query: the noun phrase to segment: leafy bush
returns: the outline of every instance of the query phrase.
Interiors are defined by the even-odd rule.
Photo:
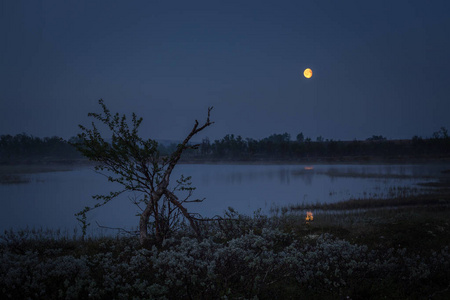
[[[159,248],[155,246],[149,250],[141,247],[136,239],[121,237],[100,238],[81,241],[62,237],[58,239],[53,235],[21,233],[15,237],[11,232],[4,236],[0,249],[0,295],[2,299],[168,299],[189,298],[193,299],[262,298],[295,298],[299,295],[315,298],[377,298],[388,295],[394,298],[421,297],[429,295],[432,291],[443,290],[448,284],[450,253],[448,246],[429,256],[419,256],[404,249],[370,249],[364,245],[357,245],[328,234],[315,235],[306,233],[303,237],[277,229],[280,220],[257,215],[253,218],[241,216],[236,223],[225,226],[216,222],[207,226],[208,238],[197,239],[189,227],[177,237],[167,238]]]

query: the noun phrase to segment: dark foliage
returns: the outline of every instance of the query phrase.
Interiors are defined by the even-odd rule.
[[[439,131],[433,133],[429,139],[415,136],[407,140],[389,140],[380,135],[374,135],[364,141],[355,140],[351,141],[339,141],[324,139],[320,136],[314,141],[310,138],[305,138],[303,133],[298,134],[294,142],[288,133],[280,134],[274,134],[266,138],[258,140],[230,134],[219,140],[212,142],[207,137],[203,138],[198,150],[187,149],[183,153],[183,159],[232,160],[255,161],[269,159],[283,160],[334,159],[344,158],[362,160],[372,157],[386,159],[399,157],[423,159],[448,157],[450,153],[450,138],[446,129],[442,127]],[[50,161],[69,162],[82,157],[70,144],[76,142],[77,138],[73,137],[68,142],[58,137],[47,137],[42,139],[24,134],[20,134],[15,136],[7,135],[0,136],[0,164],[33,163],[44,161]],[[168,156],[177,149],[178,143],[168,145],[158,144],[157,149],[161,156]]]
[[[214,143],[204,142],[196,153],[192,152],[189,154],[191,157],[226,160],[256,160],[275,159],[279,160],[324,159],[328,158],[332,159],[345,158],[362,159],[370,157],[377,157],[383,159],[387,159],[399,157],[416,158],[421,158],[425,159],[447,157],[450,155],[450,139],[445,128],[441,128],[440,131],[434,133],[432,137],[425,139],[416,136],[409,140],[388,140],[384,137],[375,135],[365,141],[344,141],[324,140],[323,137],[318,137],[314,143],[310,138],[304,138],[302,133],[298,135],[296,141],[291,141],[289,133],[279,134],[274,134],[266,138],[259,140],[244,138],[230,134],[219,140],[215,140]]]
[[[0,136],[0,164],[32,163],[45,162],[66,162],[81,158],[81,155],[66,141],[59,137],[47,137],[43,138],[35,137],[23,133],[14,136],[10,135],[4,135]]]

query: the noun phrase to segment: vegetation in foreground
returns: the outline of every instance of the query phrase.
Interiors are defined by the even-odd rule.
[[[314,221],[305,222],[305,211],[287,212],[268,217],[256,213],[253,217],[239,215],[231,210],[225,214],[226,220],[204,223],[202,229],[207,237],[199,240],[189,226],[183,226],[159,247],[143,248],[137,237],[125,236],[89,238],[85,241],[53,232],[36,231],[4,232],[0,249],[0,294],[2,299],[219,299],[363,299],[448,299],[450,295],[450,221],[449,199],[443,199],[440,204],[401,207],[390,209],[328,211],[326,207],[314,214]]]

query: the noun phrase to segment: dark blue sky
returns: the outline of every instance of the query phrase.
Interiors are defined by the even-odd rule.
[[[112,111],[127,113],[135,112],[144,118],[141,131],[143,136],[161,139],[180,139],[189,131],[195,119],[204,120],[208,106],[215,106],[211,117],[216,123],[201,135],[218,139],[229,133],[260,139],[274,133],[289,132],[293,138],[300,132],[314,139],[321,134],[324,138],[345,140],[364,139],[373,135],[382,135],[392,139],[430,136],[442,126],[450,128],[450,1],[211,1],[35,1],[1,0],[0,31],[0,134],[15,134],[23,132],[41,137],[57,135],[67,138],[79,132],[77,125],[88,123],[87,112],[99,111],[98,99],[103,98]],[[308,80],[301,75],[308,66],[315,74]]]

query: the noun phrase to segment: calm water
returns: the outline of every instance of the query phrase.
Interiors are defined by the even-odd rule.
[[[315,165],[311,170],[303,165],[178,165],[172,177],[172,183],[181,174],[192,176],[193,186],[197,187],[193,198],[207,198],[203,203],[190,204],[189,210],[207,216],[221,215],[229,206],[241,213],[251,214],[258,209],[267,214],[271,207],[280,207],[298,203],[335,202],[351,198],[384,197],[399,187],[410,187],[420,189],[417,183],[432,180],[428,177],[439,175],[440,171],[450,168],[450,165]],[[107,181],[105,177],[94,172],[92,168],[82,168],[71,171],[33,174],[27,175],[30,183],[0,185],[0,229],[34,227],[67,229],[72,232],[77,223],[74,213],[80,211],[84,206],[96,204],[91,195],[108,193],[118,187]],[[129,200],[136,195],[129,193],[92,212],[87,217],[94,227],[96,221],[102,225],[111,227],[134,228],[138,225],[137,209]]]

